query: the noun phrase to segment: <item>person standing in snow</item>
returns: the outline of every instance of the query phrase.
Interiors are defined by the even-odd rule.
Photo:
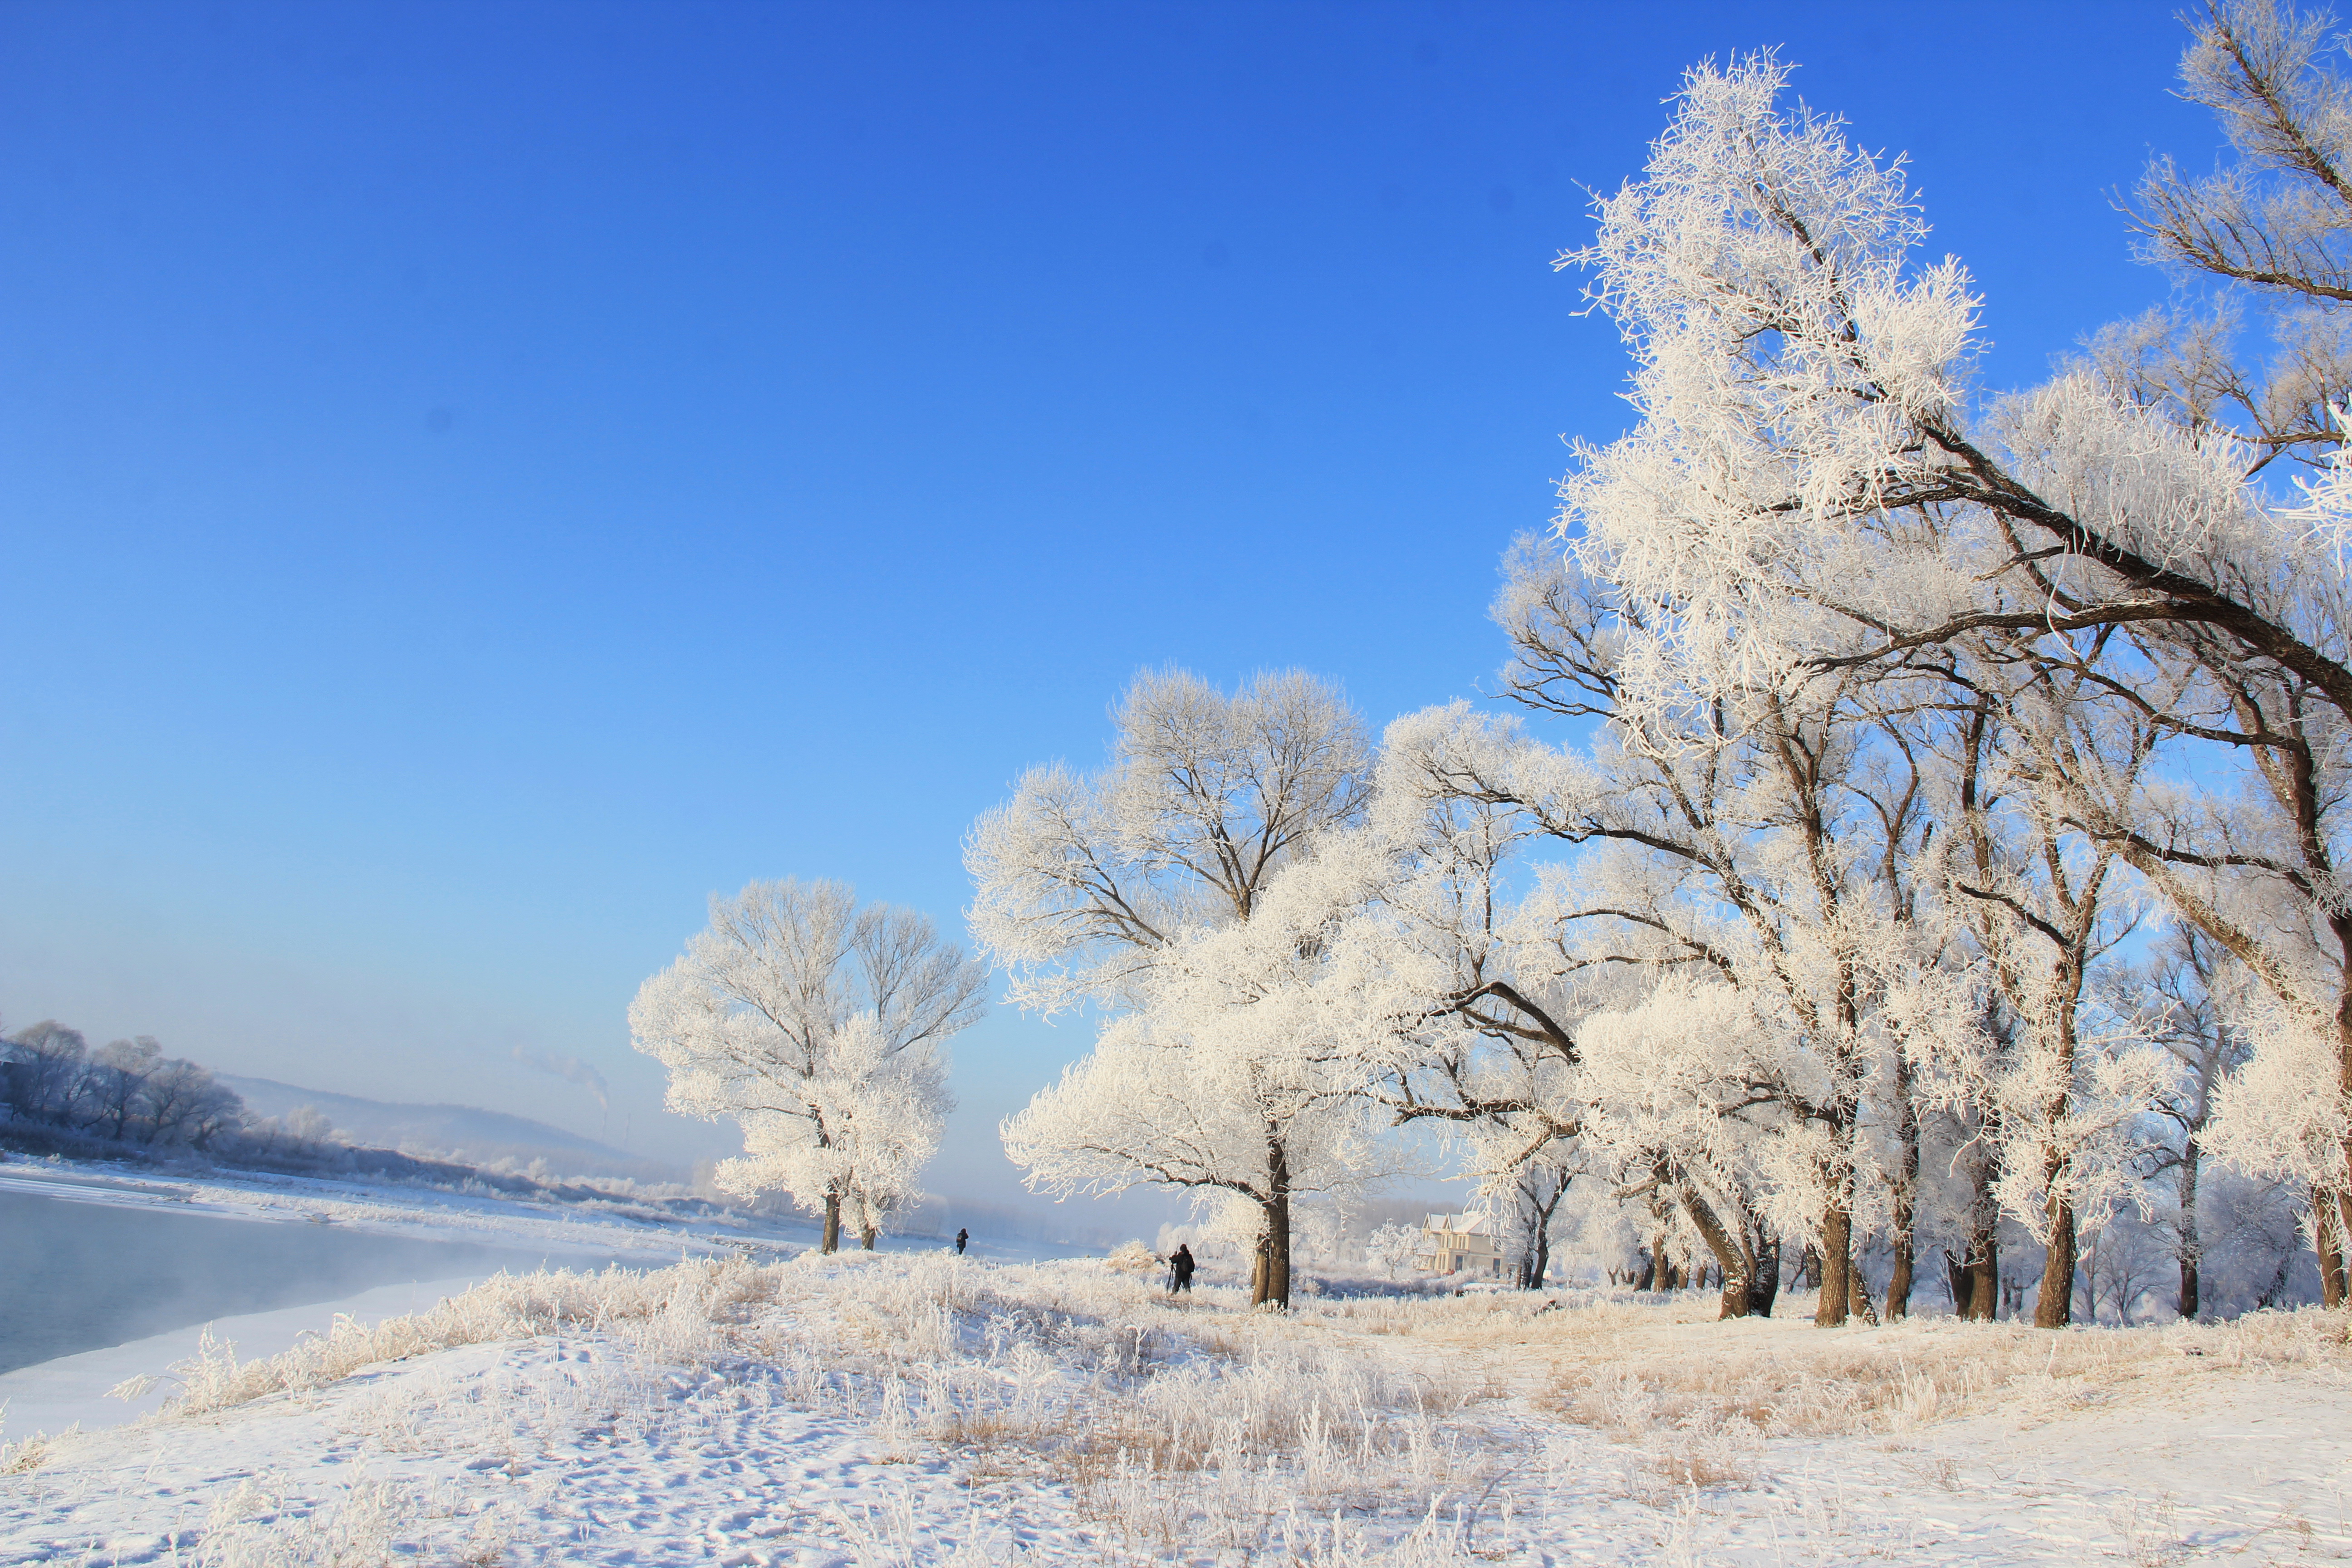
[[[1195,1262],[1187,1244],[1181,1243],[1169,1260],[1171,1273],[1171,1295],[1190,1292]]]
[[[968,1228],[960,1228],[954,1239],[955,1251],[960,1257],[965,1253],[969,1238]]]

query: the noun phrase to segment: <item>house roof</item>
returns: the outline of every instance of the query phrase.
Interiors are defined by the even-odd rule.
[[[1425,1216],[1424,1232],[1458,1236],[1493,1236],[1494,1228],[1491,1217],[1485,1215],[1465,1213],[1459,1215],[1431,1214]]]

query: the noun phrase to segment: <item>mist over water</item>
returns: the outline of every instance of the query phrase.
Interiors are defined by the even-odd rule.
[[[578,1267],[587,1259],[469,1244],[371,1235],[323,1225],[267,1223],[0,1193],[0,1373],[233,1315],[330,1301],[382,1285],[539,1268],[544,1260]]]

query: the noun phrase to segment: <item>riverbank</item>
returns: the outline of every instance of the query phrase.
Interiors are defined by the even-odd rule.
[[[1196,1562],[1786,1564],[1878,1560],[1926,1564],[2326,1561],[2352,1552],[2340,1479],[2352,1460],[2352,1369],[2341,1313],[2264,1313],[2231,1324],[2045,1331],[1937,1319],[1822,1331],[1795,1318],[1717,1323],[1699,1296],[1311,1300],[1286,1317],[1250,1312],[1222,1287],[1179,1303],[1103,1259],[1017,1264],[931,1255],[695,1260],[656,1271],[499,1279],[413,1317],[338,1327],[269,1363],[183,1365],[180,1407],[126,1427],[13,1450],[0,1485],[0,1563],[199,1562],[232,1565],[370,1560],[805,1565]]]

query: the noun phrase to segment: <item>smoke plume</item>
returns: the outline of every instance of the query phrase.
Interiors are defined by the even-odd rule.
[[[512,1051],[513,1059],[530,1068],[561,1078],[587,1089],[597,1100],[601,1109],[609,1110],[608,1087],[604,1075],[593,1067],[574,1057],[555,1055],[516,1046]]]

